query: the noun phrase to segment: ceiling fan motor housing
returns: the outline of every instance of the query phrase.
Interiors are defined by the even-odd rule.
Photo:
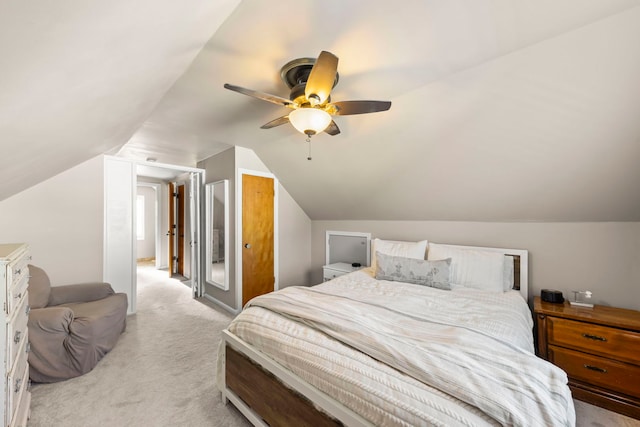
[[[280,73],[282,81],[291,89],[289,99],[301,105],[309,104],[309,102],[305,96],[305,88],[310,73],[316,61],[316,58],[300,58],[290,61],[282,67]],[[339,80],[339,76],[337,72],[332,88],[336,86]]]

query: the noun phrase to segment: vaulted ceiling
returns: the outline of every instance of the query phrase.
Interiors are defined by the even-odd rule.
[[[29,0],[0,5],[0,52],[3,62],[0,85],[0,200],[98,154],[105,153],[190,166],[235,144],[253,149],[312,219],[357,219],[501,221],[640,221],[640,83],[640,0],[445,0],[397,2],[354,0],[204,1],[122,1],[80,4],[66,0],[50,4]],[[335,118],[342,134],[312,137],[312,161],[307,160],[309,145],[289,124],[265,131],[259,126],[289,111],[284,108],[223,89],[226,82],[288,98],[288,89],[279,78],[280,67],[294,58],[317,56],[322,49],[338,55],[340,80],[332,94],[332,100],[373,99],[393,101],[389,112]]]

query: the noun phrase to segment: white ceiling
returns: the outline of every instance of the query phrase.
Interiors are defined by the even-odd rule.
[[[355,0],[250,0],[221,2],[115,1],[102,4],[60,1],[50,5],[30,0],[3,6],[0,15],[0,53],[7,64],[0,86],[0,146],[7,155],[0,156],[0,200],[101,152],[189,166],[235,144],[253,149],[312,219],[358,219],[504,221],[640,221],[640,120],[640,48],[640,0],[444,0],[395,2]],[[293,58],[316,56],[323,49],[338,55],[340,80],[332,94],[332,100],[370,99],[391,100],[390,112],[335,118],[342,132],[335,138],[323,133],[312,138],[313,161],[307,161],[306,138],[287,125],[265,131],[259,126],[288,112],[284,108],[223,89],[224,82],[286,97],[289,91],[279,78],[280,67]]]

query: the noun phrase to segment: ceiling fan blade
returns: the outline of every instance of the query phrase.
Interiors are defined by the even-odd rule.
[[[332,120],[328,127],[324,130],[324,132],[332,136],[334,136],[340,134],[340,130],[335,122],[335,121]]]
[[[337,109],[334,115],[350,115],[371,113],[389,110],[391,103],[390,101],[370,101],[361,100],[357,101],[342,101],[329,104]]]
[[[259,99],[263,100],[279,105],[292,108],[296,105],[289,99],[270,94],[249,89],[225,83],[224,86],[227,89],[243,94]]]
[[[289,119],[287,114],[284,116],[280,117],[273,120],[261,126],[261,129],[268,129],[288,123],[289,123]]]
[[[335,82],[337,72],[338,58],[330,52],[322,51],[318,57],[309,75],[305,88],[305,96],[314,106],[314,98],[316,104],[322,104],[327,100]]]

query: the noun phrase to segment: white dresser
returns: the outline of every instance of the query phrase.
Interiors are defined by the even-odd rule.
[[[28,246],[24,244],[0,244],[0,284],[2,288],[0,295],[0,304],[3,308],[2,314],[4,327],[0,327],[0,342],[4,343],[2,371],[2,400],[5,404],[0,407],[0,417],[3,426],[26,426],[29,415],[29,410],[31,395],[29,388],[29,370],[27,358],[29,349],[27,324],[29,311],[28,296],[27,292],[29,277],[28,264],[31,258]]]

